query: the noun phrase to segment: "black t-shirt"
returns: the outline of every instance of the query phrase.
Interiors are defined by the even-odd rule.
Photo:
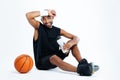
[[[38,31],[38,39],[35,43],[34,41],[34,47],[33,45],[34,49],[34,52],[37,57],[38,55],[40,59],[41,58],[48,55],[57,54],[59,50],[59,46],[57,42],[57,41],[60,37],[60,28],[58,28],[54,26],[51,27],[53,28],[48,28],[44,25],[41,23],[40,24]]]

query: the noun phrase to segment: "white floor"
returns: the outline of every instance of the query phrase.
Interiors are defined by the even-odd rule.
[[[79,76],[79,75],[75,73],[62,71],[57,68],[53,70],[46,71],[40,70],[38,70],[34,68],[29,72],[25,74],[21,74],[17,72],[15,71],[17,70],[11,69],[8,70],[8,67],[5,71],[5,68],[4,71],[1,71],[5,73],[1,73],[2,75],[0,78],[2,80],[10,80],[8,79],[15,80],[40,80],[38,79],[43,80],[67,80],[65,79],[70,80],[80,80],[78,79],[84,80],[88,80],[99,79],[99,80],[104,79],[99,77],[103,75],[100,75],[101,72],[100,71],[93,75],[94,76],[89,77],[85,77]]]
[[[83,76],[79,76],[77,73],[62,71],[61,69],[57,68],[50,70],[47,71],[39,70],[36,69],[34,65],[32,69],[30,72],[29,72],[25,74],[21,74],[16,71],[14,67],[14,63],[15,55],[13,59],[13,56],[9,57],[11,56],[7,57],[1,57],[1,61],[3,61],[3,63],[1,63],[0,68],[1,66],[0,71],[0,80],[10,80],[8,79],[15,80],[67,80],[65,79],[70,80],[118,80],[120,79],[119,76],[119,72],[120,70],[118,70],[120,66],[118,66],[120,65],[116,63],[118,62],[114,57],[114,60],[111,60],[111,57],[108,58],[102,55],[100,56],[96,56],[98,59],[98,57],[102,57],[101,60],[96,59],[99,61],[95,62],[100,66],[100,70],[92,75],[93,76],[87,77]],[[71,58],[71,54],[70,57],[69,57],[66,59],[64,60],[70,62],[69,60],[72,59],[73,59],[73,61],[71,60],[71,64],[72,62],[75,66],[76,64],[76,63],[72,57]],[[8,60],[5,59],[7,58]]]

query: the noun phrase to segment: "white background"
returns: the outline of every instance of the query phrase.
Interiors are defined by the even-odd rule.
[[[118,0],[4,0],[0,1],[0,64],[0,80],[10,80],[8,79],[15,80],[64,80],[80,80],[78,79],[85,80],[119,80],[120,64],[119,65],[120,51],[120,47],[119,49],[120,41],[119,31],[120,29],[120,1]],[[58,68],[51,70],[47,71],[37,70],[34,66],[30,72],[26,74],[20,74],[15,70],[14,65],[14,61],[17,56],[24,53],[29,54],[32,58],[33,56],[33,50],[32,43],[33,33],[33,29],[26,19],[25,14],[30,11],[46,9],[46,8],[51,9],[55,9],[57,13],[57,16],[54,21],[54,25],[63,29],[73,34],[77,35],[80,39],[79,45],[78,45],[80,50],[83,57],[88,59],[89,63],[91,61],[100,66],[100,70],[90,77],[85,77],[79,76],[75,73],[66,72],[61,70]],[[77,61],[70,55],[69,57],[64,60],[76,66],[77,66]]]

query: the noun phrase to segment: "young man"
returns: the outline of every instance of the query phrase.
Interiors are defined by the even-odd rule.
[[[34,55],[36,68],[42,70],[46,70],[51,69],[57,67],[61,68],[63,70],[67,71],[76,72],[82,76],[90,76],[94,73],[93,72],[97,71],[99,67],[97,65],[93,65],[93,63],[88,63],[87,60],[81,57],[80,52],[77,45],[79,40],[78,37],[65,31],[65,30],[58,28],[52,25],[53,24],[53,20],[56,15],[56,14],[55,10],[46,9],[43,11],[34,11],[26,13],[26,16],[29,23],[33,26],[34,30],[33,46],[34,50]],[[70,49],[72,54],[75,57],[78,62],[78,66],[76,67],[68,63],[63,61],[64,58],[68,56]],[[63,36],[70,39],[67,43],[64,44],[58,41],[61,37],[59,36]],[[38,21],[34,18],[41,16],[41,22]],[[60,49],[60,45],[61,47],[63,49]],[[62,44],[64,45],[61,45]]]

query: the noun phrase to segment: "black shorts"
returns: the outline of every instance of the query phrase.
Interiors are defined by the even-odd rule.
[[[68,55],[64,54],[61,50],[58,51],[58,53],[55,53],[56,54],[49,55],[42,58],[37,59],[37,56],[36,53],[37,53],[38,44],[37,44],[37,41],[34,41],[34,39],[33,39],[33,47],[34,47],[34,58],[35,58],[35,65],[36,65],[36,68],[40,69],[40,70],[48,70],[48,69],[51,69],[57,67],[58,67],[52,64],[51,64],[50,59],[51,56],[56,55],[59,57],[63,60],[64,58],[67,57]],[[38,60],[38,62],[36,62]],[[37,60],[36,60],[37,59]]]
[[[50,58],[50,57],[54,55],[48,55],[50,56],[46,56],[40,59],[38,65],[37,63],[37,68],[41,70],[46,70],[58,67],[56,66],[52,64],[51,65]],[[66,55],[60,50],[56,55],[62,59],[62,60],[69,55]]]

